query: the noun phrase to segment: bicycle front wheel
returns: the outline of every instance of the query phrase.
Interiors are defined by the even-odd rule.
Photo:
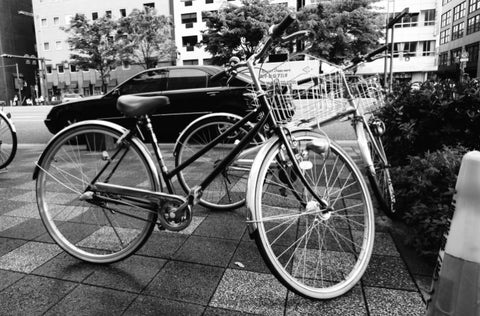
[[[152,168],[153,164],[143,144],[135,138],[131,140],[125,139],[117,143],[124,131],[121,127],[106,123],[95,124],[76,124],[57,135],[47,147],[39,163],[36,184],[37,202],[42,220],[48,232],[57,244],[71,255],[82,260],[95,263],[111,263],[125,258],[141,247],[153,230],[157,217],[157,213],[134,206],[134,200],[124,203],[114,194],[104,195],[102,199],[88,198],[89,186],[99,182],[150,190],[159,190],[156,174]]]
[[[5,115],[5,114],[0,112],[0,170],[8,166],[14,158],[16,153],[17,147],[17,139],[15,130],[12,123],[10,121]]]
[[[373,139],[369,138],[368,144],[373,164],[373,168],[367,168],[367,175],[375,196],[376,197],[380,207],[387,216],[395,220],[399,215],[395,207],[395,198],[388,161],[387,161],[383,145],[380,136],[374,135]]]
[[[245,202],[246,184],[253,160],[257,151],[253,150],[250,154],[243,153],[240,158],[231,163],[208,187],[204,189],[199,204],[214,210],[230,210],[242,206]],[[177,167],[189,159],[241,119],[235,115],[208,115],[187,127],[178,139],[175,151],[175,163]],[[233,149],[236,145],[248,132],[253,127],[250,123],[227,135],[222,141],[218,141],[213,147],[183,169],[178,174],[179,183],[187,193],[195,186],[201,183],[205,175],[212,171]],[[263,136],[257,135],[249,147],[251,148],[264,142]]]
[[[249,182],[248,206],[253,214],[252,224],[257,228],[254,235],[258,247],[271,272],[288,288],[298,294],[309,298],[322,299],[333,298],[345,293],[357,283],[365,271],[372,253],[374,237],[374,216],[372,204],[365,181],[354,162],[337,144],[332,142],[326,153],[312,148],[311,143],[325,142],[325,138],[315,133],[303,131],[292,134],[297,142],[293,151],[298,153],[296,158],[301,170],[309,185],[326,203],[328,207],[323,207],[313,198],[304,184],[299,180],[300,174],[292,167],[293,163],[285,152],[285,145],[278,140],[266,146],[259,154],[252,169],[252,176],[257,177]]]

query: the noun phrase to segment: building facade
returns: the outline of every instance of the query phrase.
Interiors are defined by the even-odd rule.
[[[471,78],[476,78],[480,77],[479,49],[480,43],[480,0],[442,0],[441,7],[441,13],[439,43],[439,66],[438,70],[440,76],[458,79],[464,74],[468,74]]]
[[[48,100],[54,100],[59,98],[65,93],[69,92],[78,93],[85,96],[101,93],[101,82],[99,73],[95,70],[83,71],[69,63],[71,51],[67,42],[67,33],[61,28],[68,26],[71,19],[78,13],[84,14],[90,21],[106,15],[110,16],[114,19],[127,15],[134,9],[141,9],[146,6],[155,8],[158,14],[172,16],[172,0],[112,0],[108,1],[86,0],[79,1],[73,0],[30,0],[33,4],[33,9],[37,47],[39,56],[46,59],[42,69],[42,91]],[[120,66],[110,72],[109,89],[142,69],[134,66]]]
[[[438,24],[438,13],[440,8],[438,0],[385,0],[375,4],[377,10],[385,14],[389,17],[395,16],[408,7],[409,14],[391,29],[385,30],[387,43],[393,43],[393,58],[384,59],[380,59],[362,66],[359,70],[359,74],[376,74],[393,73],[393,81],[423,81],[435,75],[438,67],[437,58],[437,52],[438,48],[437,41],[439,31]]]
[[[20,56],[36,57],[34,24],[31,16],[32,8],[31,0],[2,0],[0,3],[0,54],[6,54]],[[37,60],[33,59],[24,59],[23,58],[0,58],[0,103],[8,105],[12,104],[15,99],[17,104],[24,103],[29,99],[34,102],[38,91]]]

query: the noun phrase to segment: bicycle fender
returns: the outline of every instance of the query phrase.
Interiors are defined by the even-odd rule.
[[[262,184],[261,182],[259,185],[257,176],[258,175],[265,156],[268,152],[280,139],[276,135],[268,140],[260,149],[255,158],[250,171],[247,182],[246,203],[247,212],[246,216],[247,222],[247,227],[251,236],[257,229],[257,220],[255,212],[255,193],[257,189],[257,186]]]
[[[229,117],[233,119],[240,120],[243,118],[243,117],[236,114],[224,112],[220,112],[218,113],[212,113],[204,115],[198,118],[193,121],[185,128],[183,130],[179,135],[175,143],[173,153],[177,153],[178,146],[180,146],[180,141],[182,138],[185,132],[190,129],[193,125],[197,124],[200,121],[211,118],[212,117]],[[251,126],[252,127],[254,127],[252,123],[248,122]]]

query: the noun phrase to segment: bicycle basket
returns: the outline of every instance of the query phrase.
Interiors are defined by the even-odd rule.
[[[269,99],[271,107],[273,117],[278,124],[285,124],[290,122],[295,112],[295,105],[294,105],[291,93],[291,85],[287,82],[282,82],[278,79],[274,79],[271,84],[267,90],[267,98]]]
[[[361,78],[357,80],[352,80],[349,78],[348,82],[351,92],[354,97],[355,103],[360,113],[365,114],[372,113],[377,109],[385,105],[385,98],[384,94],[383,89],[376,79],[376,78],[365,79]]]

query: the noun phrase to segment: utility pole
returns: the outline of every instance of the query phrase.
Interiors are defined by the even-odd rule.
[[[22,105],[22,94],[21,92],[23,84],[21,84],[20,79],[18,65],[18,63],[15,64],[16,70],[16,82],[18,85],[19,101],[19,105]]]

